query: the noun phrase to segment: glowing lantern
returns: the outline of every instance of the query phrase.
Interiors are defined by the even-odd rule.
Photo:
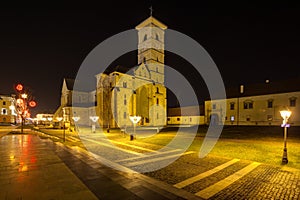
[[[23,89],[23,85],[21,84],[17,84],[16,87],[17,92],[18,91],[22,91]]]
[[[31,107],[35,107],[36,106],[36,102],[32,100],[32,101],[29,102],[29,106]]]

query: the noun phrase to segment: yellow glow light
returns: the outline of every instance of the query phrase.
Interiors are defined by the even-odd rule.
[[[28,95],[25,93],[24,93],[20,96],[24,99],[26,99]]]

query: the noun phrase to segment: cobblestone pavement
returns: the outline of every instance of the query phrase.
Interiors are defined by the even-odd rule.
[[[47,139],[41,139],[37,136],[30,134],[8,134],[0,139],[0,152],[2,156],[0,163],[0,199],[20,199],[24,200],[29,199],[73,199],[150,199],[201,199],[190,193],[159,181],[131,171],[125,172],[121,172],[104,165],[83,149],[68,147],[61,143],[57,142],[55,143]]]
[[[246,160],[239,160],[239,161],[202,179],[185,186],[183,189],[191,193],[196,194],[206,189],[207,188],[217,184],[234,175],[239,177],[221,189],[217,188],[215,193],[210,196],[202,196],[202,198],[217,199],[300,199],[300,170],[298,170],[286,167],[274,166],[261,163],[256,167],[242,175],[239,172],[254,162]],[[152,172],[144,173],[148,176],[167,183],[171,186],[190,178],[206,172],[219,166],[231,160],[231,159],[222,157],[210,156],[200,159],[197,154],[188,154],[180,157],[177,161],[162,169]],[[159,156],[153,157],[144,157],[146,164],[154,164]],[[98,147],[98,151],[111,151],[105,147],[101,147],[94,142],[90,141],[89,145],[95,145]],[[127,159],[127,161],[132,159],[135,162],[141,158],[134,158],[142,155],[131,154]],[[142,150],[137,147],[136,149],[133,144],[128,152],[133,151],[140,154]],[[166,158],[171,154],[161,154],[160,158]],[[150,147],[149,145],[138,144],[139,147]],[[118,160],[125,158],[114,158],[115,161]],[[123,164],[123,162],[118,162],[119,164]],[[134,169],[134,166],[129,166],[133,169]],[[97,140],[102,141],[99,137]],[[89,138],[93,140],[97,138]],[[148,161],[152,159],[149,163]]]
[[[300,199],[300,173],[299,171],[284,169],[267,165],[261,165],[247,175],[243,178],[237,181],[211,198],[212,199]]]
[[[251,170],[240,177],[239,171],[252,164],[252,161],[240,160],[239,161],[207,177],[185,187],[183,189],[194,194],[223,180],[237,173],[238,179],[229,184],[228,186],[212,195],[209,199],[299,199],[300,181],[300,170],[294,170],[289,168],[279,167],[259,163],[259,166]],[[203,173],[224,163],[231,159],[226,158],[209,156],[200,160],[197,154],[182,155],[177,161],[162,169],[153,172],[145,173],[146,175],[168,183],[168,184],[172,185],[201,173]],[[162,155],[147,157],[143,157],[130,160],[130,161],[134,161],[130,164],[139,163],[135,161],[142,159],[145,161],[145,165],[154,164],[158,158],[166,158],[171,154],[160,154]],[[118,162],[126,166],[130,166],[126,163]],[[130,165],[131,170],[136,168]],[[135,150],[133,146],[130,150]],[[148,146],[140,144],[139,146]],[[201,197],[205,199],[205,195]],[[152,160],[154,162],[147,162]],[[176,152],[172,152],[174,155]]]

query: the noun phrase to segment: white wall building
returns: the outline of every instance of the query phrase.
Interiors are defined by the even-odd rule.
[[[227,98],[223,104],[224,100],[209,100],[205,101],[205,123],[220,124],[222,119],[225,120],[225,125],[256,125],[261,126],[270,125],[274,125],[278,126],[283,122],[279,111],[285,109],[292,111],[292,114],[289,120],[289,124],[299,126],[300,124],[300,81],[296,80],[288,80],[290,81],[274,82],[267,82],[263,84],[258,84],[246,86],[241,86],[239,90],[227,90]],[[226,105],[226,109],[224,106],[220,105]]]

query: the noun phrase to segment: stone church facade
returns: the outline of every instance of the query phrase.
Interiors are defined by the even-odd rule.
[[[103,73],[96,75],[97,81],[97,91],[96,89],[97,103],[96,111],[99,118],[99,123],[104,127],[119,127],[121,128],[133,125],[128,116],[141,116],[141,119],[139,123],[140,126],[162,126],[166,125],[167,106],[166,89],[164,85],[164,31],[167,27],[152,16],[151,16],[136,27],[138,33],[138,64],[131,72],[123,73],[116,71],[109,74],[105,74]]]
[[[77,116],[81,117],[77,124],[86,125],[91,125],[90,116],[99,116],[98,122],[101,127],[106,128],[124,128],[132,126],[129,116],[142,116],[138,126],[150,126],[161,127],[166,125],[167,119],[167,104],[166,89],[164,85],[164,32],[168,27],[156,19],[151,16],[135,27],[138,32],[138,61],[137,66],[133,67],[129,72],[124,73],[117,70],[109,73],[101,73],[96,75],[96,90],[89,92],[81,92],[77,91],[75,96],[73,90],[74,80],[64,79],[61,96],[61,104],[54,116],[54,118],[62,116],[64,120],[72,125],[74,124],[73,117]]]

